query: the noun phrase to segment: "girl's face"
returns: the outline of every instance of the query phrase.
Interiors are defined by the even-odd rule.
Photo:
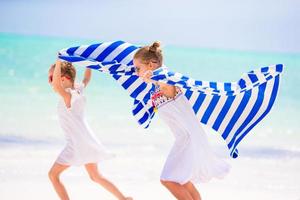
[[[54,68],[50,68],[48,72],[48,82],[52,87],[53,76]]]
[[[138,76],[143,77],[147,74],[147,72],[151,71],[151,72],[159,67],[157,63],[155,62],[151,62],[151,61],[147,64],[146,64],[139,59],[138,58],[133,60],[133,63],[136,68],[137,74]]]
[[[61,84],[63,87],[67,87],[69,84],[66,82],[71,80],[70,79],[70,78],[66,76],[61,76]],[[52,86],[53,76],[54,68],[50,68],[48,72],[48,81],[51,86]]]

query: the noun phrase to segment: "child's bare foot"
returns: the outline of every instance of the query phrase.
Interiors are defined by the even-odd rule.
[[[126,197],[125,200],[133,200],[133,198],[131,197]]]

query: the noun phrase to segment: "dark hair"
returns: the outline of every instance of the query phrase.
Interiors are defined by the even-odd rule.
[[[141,48],[135,53],[134,58],[135,59],[141,59],[142,62],[147,64],[151,62],[157,63],[162,66],[163,60],[162,50],[160,48],[160,42],[156,41],[151,45],[149,46],[145,46]]]
[[[73,82],[75,81],[76,74],[76,70],[74,66],[73,67],[72,63],[63,61],[62,63],[61,61],[61,75],[65,76],[65,75],[69,77],[72,83]],[[50,69],[54,69],[55,68],[55,64],[53,64]]]

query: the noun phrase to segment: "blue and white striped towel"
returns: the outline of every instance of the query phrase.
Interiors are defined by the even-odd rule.
[[[167,67],[162,67],[154,71],[152,79],[182,88],[194,111],[200,122],[207,125],[219,133],[226,142],[230,151],[230,155],[235,159],[238,155],[237,146],[240,142],[249,132],[257,124],[268,114],[273,105],[277,95],[279,86],[280,75],[283,70],[283,64],[278,64],[271,66],[265,67],[245,73],[239,81],[222,83],[195,80],[176,72],[169,71]],[[142,79],[137,76],[133,62],[133,56],[139,47],[122,41],[116,41],[68,48],[64,49],[59,52],[59,58],[63,60],[75,63],[81,66],[87,67],[108,73],[116,80],[120,83],[122,87],[128,91],[130,96],[134,99],[134,104],[132,112],[139,123],[145,128],[149,127],[151,120],[154,116],[155,112],[150,99],[150,93],[155,90],[153,83],[145,83]]]

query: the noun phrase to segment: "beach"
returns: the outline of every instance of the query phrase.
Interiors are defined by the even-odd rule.
[[[270,114],[256,127],[251,132],[239,146],[239,156],[236,160],[231,158],[224,142],[218,134],[206,128],[206,132],[216,152],[231,164],[231,171],[224,179],[196,185],[204,199],[215,200],[219,199],[244,200],[256,199],[261,200],[300,200],[300,138],[299,133],[300,125],[298,121],[300,109],[300,92],[295,90],[300,72],[300,56],[296,54],[282,53],[235,51],[184,47],[168,45],[165,49],[166,65],[173,69],[202,80],[209,80],[230,81],[237,80],[243,73],[255,68],[283,62],[286,66],[282,79],[279,95]],[[7,34],[0,33],[0,55],[2,60],[0,67],[0,200],[39,199],[50,200],[58,198],[48,178],[49,169],[64,146],[64,136],[57,119],[56,113],[58,97],[52,92],[52,88],[48,85],[47,72],[49,67],[55,60],[56,52],[62,48],[95,42],[98,40],[92,40]],[[174,139],[168,128],[155,116],[151,126],[145,130],[139,127],[131,113],[133,103],[126,92],[110,76],[94,71],[91,83],[85,92],[87,99],[87,119],[98,138],[116,157],[99,163],[102,174],[112,180],[125,193],[137,199],[150,200],[169,200],[174,199],[168,191],[161,185],[159,178],[164,163]],[[101,199],[110,200],[114,199],[108,192],[91,181],[83,167],[72,167],[62,175],[62,180],[70,194],[71,199]],[[78,69],[79,80],[84,69]]]
[[[210,182],[197,185],[203,199],[217,200],[218,199],[231,199],[236,200],[241,199],[248,200],[252,199],[275,200],[298,200],[300,196],[299,192],[300,188],[299,184],[300,176],[298,170],[300,167],[300,156],[299,153],[291,158],[284,156],[277,158],[258,158],[254,156],[244,156],[237,160],[230,162],[232,167],[230,173],[223,180],[214,180]],[[2,200],[27,199],[35,200],[42,199],[57,199],[56,195],[47,176],[47,172],[59,152],[62,144],[35,144],[29,145],[23,145],[1,148],[0,155],[0,190]],[[134,197],[134,199],[142,199],[146,200],[155,199],[170,200],[174,199],[164,187],[159,183],[159,177],[168,148],[160,148],[154,144],[142,145],[135,145],[107,145],[108,148],[118,155],[116,158],[105,161],[99,164],[102,173],[116,183],[125,193]],[[70,199],[98,199],[113,200],[114,198],[106,191],[91,181],[83,167],[73,167],[63,173],[61,178],[70,194]]]

